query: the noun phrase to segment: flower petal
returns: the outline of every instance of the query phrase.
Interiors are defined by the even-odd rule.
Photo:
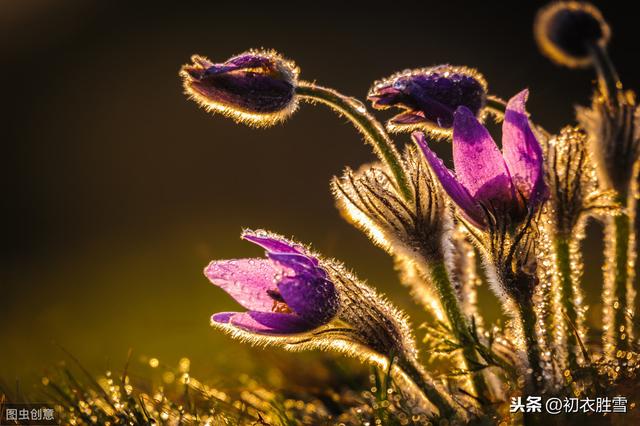
[[[266,291],[271,290],[276,290],[275,277],[281,272],[269,259],[238,259],[230,260],[213,261],[205,268],[204,273],[211,282],[224,290],[245,308],[252,310],[259,310],[270,311],[274,305],[274,300]]]
[[[288,268],[295,274],[302,274],[306,273],[318,276],[325,279],[327,275],[325,271],[317,266],[318,264],[316,260],[304,255],[295,253],[284,253],[268,252],[267,256],[279,265]]]
[[[375,83],[368,94],[368,98],[373,104],[374,108],[383,109],[394,107],[409,111],[390,120],[389,124],[397,128],[409,128],[421,125],[431,130],[451,129],[453,122],[455,109],[459,106],[463,105],[470,109],[475,115],[479,114],[486,102],[486,83],[481,75],[477,71],[464,67],[445,65],[404,71]]]
[[[513,201],[514,193],[510,175],[501,153],[488,131],[475,117],[468,108],[461,106],[456,111],[454,115],[453,150],[453,157],[455,170],[458,181],[468,190],[473,198],[478,202],[492,206],[498,204],[509,204]]]
[[[265,235],[260,235],[251,231],[244,231],[241,238],[251,242],[260,246],[269,252],[303,254],[301,248],[289,242],[282,239]]]
[[[264,55],[260,55],[253,53],[245,53],[229,59],[225,63],[220,65],[225,65],[239,69],[262,68],[274,68],[276,63],[273,56]]]
[[[297,316],[292,314],[250,311],[241,313],[232,313],[226,312],[213,315],[211,319],[212,322],[229,324],[249,332],[260,334],[294,334],[310,330],[315,327],[304,320]]]
[[[211,318],[212,323],[213,322],[220,323],[229,323],[231,317],[237,314],[239,314],[239,312],[222,312],[214,314]]]
[[[442,103],[435,98],[432,85],[430,81],[423,81],[418,80],[409,84],[406,90],[410,92],[414,102],[427,119],[440,127],[450,128],[453,120],[453,108]],[[449,81],[445,83],[451,84]],[[440,81],[446,81],[442,79]]]
[[[431,169],[440,182],[444,190],[449,196],[459,207],[468,219],[477,226],[481,227],[484,222],[484,216],[482,210],[473,199],[467,190],[455,177],[451,172],[437,156],[428,146],[424,134],[420,132],[413,132],[412,138],[422,151]]]
[[[384,109],[390,106],[395,106],[403,102],[404,96],[401,90],[390,85],[382,85],[371,90],[367,98],[375,109]]]
[[[541,147],[531,129],[525,108],[525,104],[529,91],[525,89],[510,99],[506,109],[502,132],[502,147],[504,158],[517,190],[528,200],[535,204],[544,190],[543,167],[543,156]]]
[[[326,279],[308,274],[304,274],[291,277],[283,277],[278,284],[279,291],[287,305],[297,314],[308,322],[317,326],[326,323],[337,313],[339,305],[339,300],[337,292],[333,283]]]
[[[399,125],[410,125],[418,123],[426,123],[427,121],[423,112],[421,111],[410,110],[399,114],[391,118],[390,121],[392,124]]]

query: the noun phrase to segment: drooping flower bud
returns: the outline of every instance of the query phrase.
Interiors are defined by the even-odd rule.
[[[285,59],[274,51],[253,50],[231,58],[223,63],[214,64],[205,57],[197,55],[191,56],[192,63],[184,65],[180,71],[185,93],[207,110],[221,113],[243,123],[256,126],[270,126],[287,118],[297,107],[295,92],[299,71],[294,62]]]
[[[391,131],[402,131],[423,130],[438,134],[450,134],[453,124],[453,115],[457,107],[465,106],[477,117],[482,117],[487,95],[487,84],[483,76],[474,69],[458,66],[440,65],[438,66],[404,71],[376,82],[369,92],[368,97],[375,109],[399,108],[405,110],[388,121],[387,126]]]
[[[606,46],[610,38],[610,30],[600,11],[591,4],[577,1],[560,1],[552,3],[540,10],[535,20],[534,29],[536,40],[542,52],[551,59],[561,65],[569,67],[586,67],[592,65],[592,58],[589,46],[595,45]]]

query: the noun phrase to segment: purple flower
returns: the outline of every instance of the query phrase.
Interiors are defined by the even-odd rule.
[[[308,254],[304,248],[282,239],[257,233],[244,232],[242,238],[263,247],[266,251],[266,258],[257,258],[213,261],[205,268],[204,273],[211,282],[224,290],[249,311],[245,312],[223,312],[212,315],[212,322],[228,324],[253,333],[264,334],[288,334],[305,332],[327,323],[337,314],[339,306],[339,297],[335,287],[316,258]]]
[[[368,98],[375,109],[399,108],[405,110],[388,121],[388,126],[393,130],[410,130],[419,128],[438,131],[446,131],[452,127],[456,108],[460,106],[466,106],[475,116],[479,116],[485,105],[487,92],[487,85],[483,77],[476,71],[469,68],[446,65],[441,65],[434,67],[412,70],[399,73],[375,83],[369,93]]]
[[[486,217],[487,213],[497,216],[509,218],[511,223],[517,223],[525,217],[528,211],[539,205],[546,196],[546,186],[544,182],[542,150],[529,124],[525,107],[528,91],[524,90],[509,100],[504,119],[502,133],[502,153],[498,148],[487,130],[475,117],[472,111],[461,105],[454,114],[453,133],[453,155],[455,176],[428,146],[424,135],[416,131],[413,135],[414,140],[422,150],[428,163],[450,197],[459,207],[466,219],[479,227],[487,226]]]
[[[207,109],[217,111],[241,121],[245,121],[251,124],[266,125],[279,121],[289,115],[296,108],[295,89],[297,82],[298,70],[294,63],[283,58],[277,53],[270,51],[250,51],[229,59],[223,63],[215,64],[204,57],[197,55],[192,56],[192,63],[182,66],[180,73],[186,93]]]

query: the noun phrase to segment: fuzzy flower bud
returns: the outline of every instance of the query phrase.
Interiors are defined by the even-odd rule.
[[[569,67],[586,67],[591,65],[592,61],[590,47],[594,45],[606,46],[610,38],[610,29],[597,8],[588,3],[573,1],[558,1],[552,3],[540,10],[535,20],[534,29],[536,40],[542,52],[552,60],[561,65]]]
[[[455,109],[460,106],[465,106],[477,117],[482,117],[487,95],[487,84],[483,76],[474,69],[458,66],[440,65],[438,66],[405,71],[376,82],[368,94],[368,98],[376,109],[398,108],[405,110],[388,121],[387,126],[391,131],[404,131],[421,130],[428,131],[438,134],[449,134],[453,125]]]
[[[231,58],[223,63],[214,64],[205,57],[197,55],[192,56],[192,63],[184,65],[180,72],[186,94],[207,110],[221,113],[247,125],[267,127],[285,119],[298,108],[295,92],[299,70],[293,62],[285,59],[274,51],[252,50]]]
[[[620,91],[617,95],[617,104],[613,104],[604,97],[596,93],[593,98],[591,107],[577,107],[577,120],[586,131],[601,185],[608,189],[614,189],[621,194],[628,193],[633,176],[633,167],[640,157],[640,109],[633,93]]]
[[[339,207],[344,216],[369,235],[372,241],[393,255],[402,255],[412,258],[417,251],[423,251],[427,246],[429,253],[422,253],[428,256],[435,252],[440,252],[446,218],[444,200],[437,187],[437,182],[414,146],[408,148],[404,156],[404,163],[410,179],[410,184],[415,195],[411,201],[403,201],[383,165],[365,166],[358,172],[347,169],[343,177],[333,179],[332,188]]]
[[[550,194],[548,206],[555,226],[554,232],[565,238],[575,236],[576,228],[580,222],[588,216],[601,216],[613,214],[618,210],[615,200],[615,191],[599,189],[598,180],[592,155],[588,148],[587,135],[581,128],[568,126],[561,130],[560,134],[545,141],[544,147],[547,166],[545,170]]]

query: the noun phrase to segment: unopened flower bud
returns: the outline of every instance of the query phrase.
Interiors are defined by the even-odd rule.
[[[592,65],[591,46],[599,45],[604,48],[610,39],[610,29],[597,8],[590,4],[576,1],[564,1],[560,2],[554,2],[539,11],[535,21],[534,28],[536,40],[542,52],[551,59],[561,65],[569,67],[586,67]]]
[[[369,93],[368,98],[376,109],[398,108],[405,110],[388,121],[387,126],[391,131],[405,131],[420,130],[447,134],[451,132],[455,110],[460,106],[466,106],[475,116],[480,117],[486,102],[487,90],[487,85],[482,75],[475,70],[465,67],[445,65],[411,70],[395,74],[374,84]]]
[[[293,62],[285,59],[274,51],[256,51],[252,50],[234,57],[223,63],[214,64],[205,57],[197,55],[192,56],[192,63],[184,65],[180,72],[185,90],[188,95],[207,110],[221,113],[243,123],[256,126],[269,126],[287,118],[297,107],[295,92],[299,70]]]

